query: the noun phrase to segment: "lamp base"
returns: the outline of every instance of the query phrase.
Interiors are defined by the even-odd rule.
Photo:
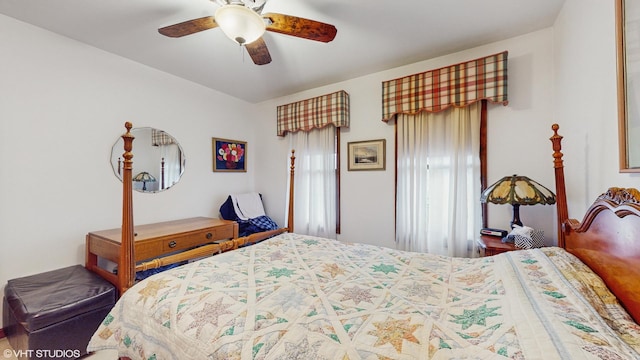
[[[511,228],[512,230],[515,226],[516,225],[521,227],[523,224],[520,219],[519,212],[519,210],[520,204],[513,204],[513,218],[511,222]]]

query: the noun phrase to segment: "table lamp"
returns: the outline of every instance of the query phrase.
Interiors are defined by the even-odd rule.
[[[523,226],[519,214],[519,209],[520,205],[550,204],[555,204],[556,201],[555,194],[548,189],[537,182],[525,176],[514,175],[510,176],[506,176],[493,184],[483,191],[480,199],[482,203],[490,202],[496,204],[511,204],[513,207],[513,218],[511,222],[511,229],[516,225]]]
[[[152,175],[147,172],[141,172],[136,175],[132,180],[136,182],[143,182],[143,186],[142,190],[144,191],[148,190],[146,188],[146,182],[154,182],[157,180]]]

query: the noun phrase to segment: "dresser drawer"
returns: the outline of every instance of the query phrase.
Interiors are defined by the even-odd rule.
[[[222,240],[238,238],[238,226],[236,222],[219,219],[203,217],[194,217],[151,224],[135,225],[134,230],[134,259],[136,263],[147,261],[167,255],[172,255],[199,246]],[[124,282],[110,270],[97,264],[100,259],[105,259],[118,264],[124,260],[119,257],[122,249],[122,228],[111,229],[89,232],[86,237],[86,268],[97,273],[117,286],[122,292],[129,280],[125,279]],[[233,249],[233,242],[224,242],[224,251]]]
[[[234,234],[232,225],[228,226],[220,226],[213,228],[205,229],[185,235],[180,235],[167,239],[163,240],[163,252],[166,253],[178,250],[182,250],[209,243],[218,240],[230,238],[233,238]]]
[[[219,226],[214,229],[215,231],[214,235],[214,240],[226,239],[230,239],[235,237],[238,236],[234,234],[235,227],[235,223],[231,223],[223,226]]]

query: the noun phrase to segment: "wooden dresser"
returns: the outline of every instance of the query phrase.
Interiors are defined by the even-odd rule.
[[[221,240],[234,238],[238,238],[238,226],[236,222],[218,219],[202,217],[191,218],[143,225],[135,225],[134,230],[134,255],[136,263],[144,260],[148,260],[172,253]],[[119,253],[121,244],[121,228],[91,232],[86,235],[86,268],[101,275],[117,286],[117,277],[98,266],[98,258],[102,258],[118,264]]]

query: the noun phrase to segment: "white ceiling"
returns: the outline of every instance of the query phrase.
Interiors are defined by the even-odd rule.
[[[246,51],[230,40],[217,28],[180,38],[168,38],[157,33],[158,28],[184,21],[214,14],[217,3],[206,0],[0,0],[0,13],[51,31],[247,101],[254,103],[396,67],[516,36],[551,26],[565,0],[415,0],[393,1],[367,0],[268,0],[262,13],[275,12],[307,18],[335,25],[338,30],[335,40],[327,44],[270,32],[263,35],[273,61],[269,64],[260,66],[254,65]]]

